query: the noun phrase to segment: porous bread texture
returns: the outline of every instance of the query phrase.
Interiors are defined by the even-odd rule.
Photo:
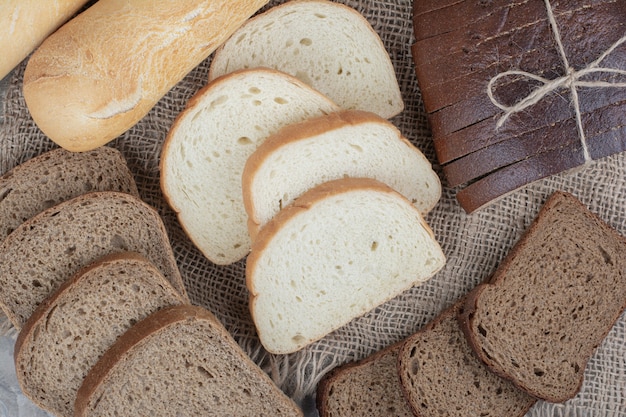
[[[137,252],[148,258],[185,298],[186,292],[163,222],[156,210],[139,199],[126,193],[105,191],[84,194],[50,208],[32,218],[21,225],[0,244],[0,305],[13,325],[19,330],[41,302],[76,272],[100,258],[111,253],[130,251]]]
[[[270,352],[280,354],[294,352],[317,340],[413,286],[425,282],[445,265],[445,257],[432,232],[417,209],[405,198],[384,184],[369,178],[345,178],[324,183],[310,190],[275,216],[260,232],[247,259],[246,276],[250,297],[250,309],[261,343]]]
[[[317,407],[321,417],[376,416],[414,417],[414,415],[401,389],[396,365],[398,352],[401,346],[401,342],[390,346],[360,361],[350,363],[336,368],[324,376],[318,385],[316,399]]]
[[[339,3],[323,0],[295,0],[276,6],[250,19],[235,32],[224,44],[217,49],[212,60],[209,75],[209,81],[238,69],[262,66],[280,70],[298,78],[327,96],[344,109],[358,109],[373,112],[384,118],[391,118],[403,110],[404,104],[391,60],[379,36],[366,19],[354,9]]]
[[[193,416],[302,416],[302,412],[293,401],[277,388],[269,378],[245,353],[216,318],[205,309],[189,305],[169,307],[155,313],[131,328],[108,350],[88,375],[78,393],[75,411],[77,417],[122,416],[135,415],[138,409],[145,415],[170,416],[178,415]]]
[[[161,185],[165,196],[188,236],[206,257],[214,263],[221,265],[230,264],[243,258],[250,250],[250,238],[247,228],[247,218],[242,195],[242,174],[247,159],[266,138],[286,125],[338,110],[337,106],[324,96],[289,75],[267,69],[255,69],[238,71],[212,82],[194,96],[174,123],[166,139],[161,156]]]
[[[468,298],[463,316],[463,328],[470,344],[479,357],[495,372],[511,380],[520,388],[532,395],[551,402],[562,402],[575,396],[581,387],[587,362],[626,306],[626,239],[589,210],[571,194],[556,191],[548,200],[532,224],[495,272],[490,282],[481,286]]]
[[[509,381],[494,374],[477,358],[467,342],[458,322],[457,317],[466,299],[462,299],[442,313],[422,329],[405,340],[397,356],[397,372],[403,392],[415,415],[421,417],[455,417],[459,416],[508,417],[523,416],[537,400],[517,388]]]
[[[123,332],[152,313],[167,306],[182,304],[187,302],[149,261],[139,254],[125,252],[107,256],[84,269],[67,281],[38,307],[19,333],[15,350],[15,363],[18,382],[24,394],[40,407],[59,417],[73,417],[76,394],[89,370]]]
[[[54,2],[42,2],[34,0],[5,0],[2,4],[2,13],[0,13],[0,25],[3,29],[3,33],[0,39],[0,48],[3,52],[3,56],[0,62],[0,79],[2,79],[32,52],[49,35],[71,17],[85,4],[88,0],[58,0]]]
[[[145,116],[168,91],[204,60],[247,19],[269,1],[265,0],[177,0],[143,1],[100,0],[50,35],[30,57],[24,73],[23,94],[30,113],[38,127],[54,142],[71,151],[85,151],[94,149],[110,141],[129,129]]]
[[[28,219],[50,207],[79,195],[93,191],[113,191],[126,192],[138,197],[137,186],[124,158],[118,150],[104,146],[92,151],[81,153],[70,152],[63,149],[55,149],[28,160],[0,177],[0,242],[10,234],[15,228]]]
[[[441,195],[440,181],[431,164],[421,152],[409,142],[393,124],[373,113],[353,110],[344,110],[287,126],[268,138],[248,159],[243,172],[242,185],[245,208],[249,218],[248,225],[252,240],[261,228],[275,216],[281,208],[289,205],[300,195],[317,185],[332,180],[348,177],[374,178],[388,185],[406,197],[422,214],[426,214],[436,205]]]

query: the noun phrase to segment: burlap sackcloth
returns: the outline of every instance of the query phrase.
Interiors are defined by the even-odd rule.
[[[320,378],[335,366],[364,357],[414,333],[446,307],[490,275],[530,223],[547,197],[556,189],[571,192],[622,234],[626,236],[626,153],[597,161],[576,172],[559,175],[531,185],[472,215],[465,214],[455,199],[456,190],[445,187],[440,203],[426,218],[448,258],[446,267],[427,283],[408,291],[297,353],[281,356],[267,354],[259,343],[249,315],[244,277],[245,260],[226,267],[215,266],[200,254],[183,232],[174,214],[164,201],[159,184],[159,162],[161,145],[173,121],[193,94],[206,84],[210,57],[172,89],[141,122],[110,144],[124,154],[135,176],[142,198],[160,212],[168,230],[176,257],[193,303],[204,306],[217,315],[241,346],[273,379],[289,395],[298,401],[313,394]],[[431,161],[439,174],[428,124],[409,49],[413,41],[412,4],[410,0],[342,1],[361,12],[380,35],[394,64],[406,107],[403,113],[392,120],[400,129]],[[622,315],[588,364],[582,389],[577,397],[563,404],[539,403],[530,410],[528,416],[626,416],[626,315]],[[2,111],[0,134],[0,174],[5,172],[18,164],[56,146],[38,130],[30,117],[21,92],[24,63],[11,74]],[[267,7],[282,3],[274,0]]]

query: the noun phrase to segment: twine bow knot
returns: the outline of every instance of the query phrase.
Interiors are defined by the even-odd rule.
[[[508,71],[498,74],[489,81],[487,92],[492,103],[505,112],[497,122],[496,127],[500,128],[511,115],[524,110],[536,104],[549,94],[559,89],[569,89],[572,97],[572,102],[576,115],[576,122],[586,164],[591,160],[583,127],[579,98],[577,89],[582,87],[593,88],[626,88],[626,82],[594,81],[584,81],[583,77],[596,73],[618,74],[626,76],[626,70],[600,66],[601,62],[622,44],[626,42],[626,35],[621,38],[607,49],[599,58],[592,62],[584,68],[577,70],[571,67],[567,58],[553,10],[549,0],[545,0],[550,25],[566,70],[566,74],[556,79],[548,79],[525,71],[515,70]],[[500,78],[512,76],[517,75],[542,83],[542,85],[532,91],[525,97],[512,106],[508,106],[501,103],[495,97],[493,89],[495,84]]]

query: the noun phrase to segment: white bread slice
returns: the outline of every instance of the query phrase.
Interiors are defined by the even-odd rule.
[[[182,295],[186,297],[186,292],[163,221],[156,210],[138,198],[126,193],[104,191],[84,194],[47,209],[19,226],[0,246],[0,305],[16,329],[20,329],[39,304],[80,269],[108,254],[129,251],[138,252],[151,261]]]
[[[302,417],[302,412],[243,351],[214,315],[203,308],[189,305],[181,305],[164,308],[138,323],[121,336],[96,364],[87,376],[78,392],[75,408],[75,417],[122,416],[243,416]]]
[[[0,178],[0,242],[22,223],[42,211],[61,202],[91,191],[113,191],[126,192],[135,196],[139,196],[134,178],[122,154],[116,149],[106,146],[102,146],[92,151],[80,153],[71,152],[58,148],[34,157],[15,167]]]
[[[152,264],[149,260],[136,253],[124,252],[107,256],[82,270],[64,284],[41,304],[22,328],[17,339],[15,351],[16,374],[22,391],[37,405],[59,417],[73,417],[76,394],[83,380],[90,369],[119,336],[134,324],[166,306],[183,304],[187,302]]]
[[[247,261],[246,277],[250,295],[250,309],[261,342],[269,352],[281,354],[297,351],[415,285],[425,282],[445,265],[445,257],[431,230],[415,207],[404,197],[384,184],[372,179],[346,178],[325,183],[312,189],[280,212],[259,232]]]
[[[305,84],[286,74],[267,69],[256,69],[235,72],[212,82],[194,96],[172,126],[164,145],[161,157],[161,186],[168,203],[177,212],[179,221],[189,237],[208,259],[217,264],[229,264],[239,260],[249,253],[250,239],[247,229],[247,217],[243,203],[241,179],[246,160],[267,137],[286,125],[338,110],[331,101]]]
[[[401,113],[404,105],[392,62],[379,36],[365,18],[354,9],[339,3],[325,0],[295,0],[274,7],[250,19],[235,32],[215,53],[210,66],[209,81],[237,69],[261,66],[273,68],[293,75],[329,97],[344,109],[359,109],[373,112],[384,118],[389,118]]]
[[[306,191],[324,182],[345,177],[374,178],[388,185],[411,201],[422,214],[428,213],[441,198],[441,183],[431,164],[421,152],[409,142],[393,124],[373,113],[353,110],[346,110],[323,116],[285,127],[275,135],[270,136],[249,158],[244,169],[242,184],[245,208],[249,217],[249,231],[253,240],[260,228],[272,219],[281,208],[290,204]]]

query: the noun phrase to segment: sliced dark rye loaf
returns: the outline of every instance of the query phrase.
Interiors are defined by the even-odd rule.
[[[23,222],[50,207],[84,193],[94,191],[114,191],[125,192],[138,196],[137,186],[124,158],[118,150],[108,147],[101,147],[95,150],[83,153],[75,153],[60,149],[49,151],[22,163],[0,177],[0,242]]]
[[[544,153],[565,148],[582,148],[575,119],[569,118],[560,122],[511,138],[474,152],[445,165],[444,172],[449,186],[453,187],[476,179],[523,160],[536,157]],[[596,112],[586,113],[582,115],[583,124],[585,129],[585,141],[592,149],[591,155],[593,159],[598,159],[607,155],[617,146],[617,151],[626,150],[626,143],[618,133],[620,128],[611,128],[606,125],[606,119],[611,118],[618,123],[626,124],[626,99],[622,102],[609,105]],[[562,132],[570,132],[565,136]]]
[[[626,306],[626,239],[590,211],[571,194],[556,192],[548,200],[533,223],[497,269],[489,284],[480,285],[467,300],[461,326],[472,348],[485,364],[496,373],[509,379],[521,389],[534,396],[553,402],[562,402],[576,395],[582,383],[587,362]]]
[[[189,305],[168,307],[153,314],[124,333],[96,364],[87,376],[78,392],[75,408],[75,417],[124,416],[136,415],[139,409],[142,415],[149,416],[295,416],[302,417],[302,412],[243,351],[218,320],[209,312],[202,308]]]
[[[321,417],[378,416],[412,417],[414,415],[402,391],[396,365],[398,354],[402,341],[371,355],[360,361],[352,362],[336,368],[324,376],[318,385],[316,398],[317,406]]]
[[[500,199],[534,181],[581,166],[585,163],[581,144],[575,141],[561,148],[537,154],[510,165],[506,166],[487,175],[468,185],[457,193],[457,198],[464,210],[470,213],[483,207],[489,203]],[[616,129],[609,129],[593,137],[587,137],[586,142],[588,146],[591,159],[596,160],[617,153],[626,151],[626,126],[622,126]]]
[[[524,6],[528,6],[529,0],[523,0],[520,2],[512,2],[509,0],[497,0],[487,3],[480,1],[470,1],[448,0],[439,1],[435,0],[415,0],[413,8],[415,34],[417,41],[425,39],[438,37],[456,29],[464,29],[468,26],[477,24],[495,14],[496,15],[506,13],[507,10],[519,5]]]
[[[406,339],[398,354],[397,368],[403,391],[415,415],[423,417],[490,416],[497,417],[504,416],[511,417],[524,415],[537,400],[514,386],[511,382],[496,375],[480,362],[468,344],[456,318],[464,303],[464,298],[443,312],[420,331]]]
[[[17,378],[22,390],[35,404],[59,417],[72,417],[76,392],[90,369],[123,332],[152,313],[167,306],[187,303],[185,299],[146,258],[136,253],[124,252],[104,257],[79,272],[41,303],[19,333],[15,349],[15,361]]]
[[[163,222],[156,210],[138,198],[125,193],[107,191],[84,194],[50,208],[32,218],[18,227],[0,246],[0,306],[16,328],[20,329],[39,304],[63,283],[82,268],[110,253],[129,251],[138,252],[150,260],[177,290],[186,297],[186,293]]]

